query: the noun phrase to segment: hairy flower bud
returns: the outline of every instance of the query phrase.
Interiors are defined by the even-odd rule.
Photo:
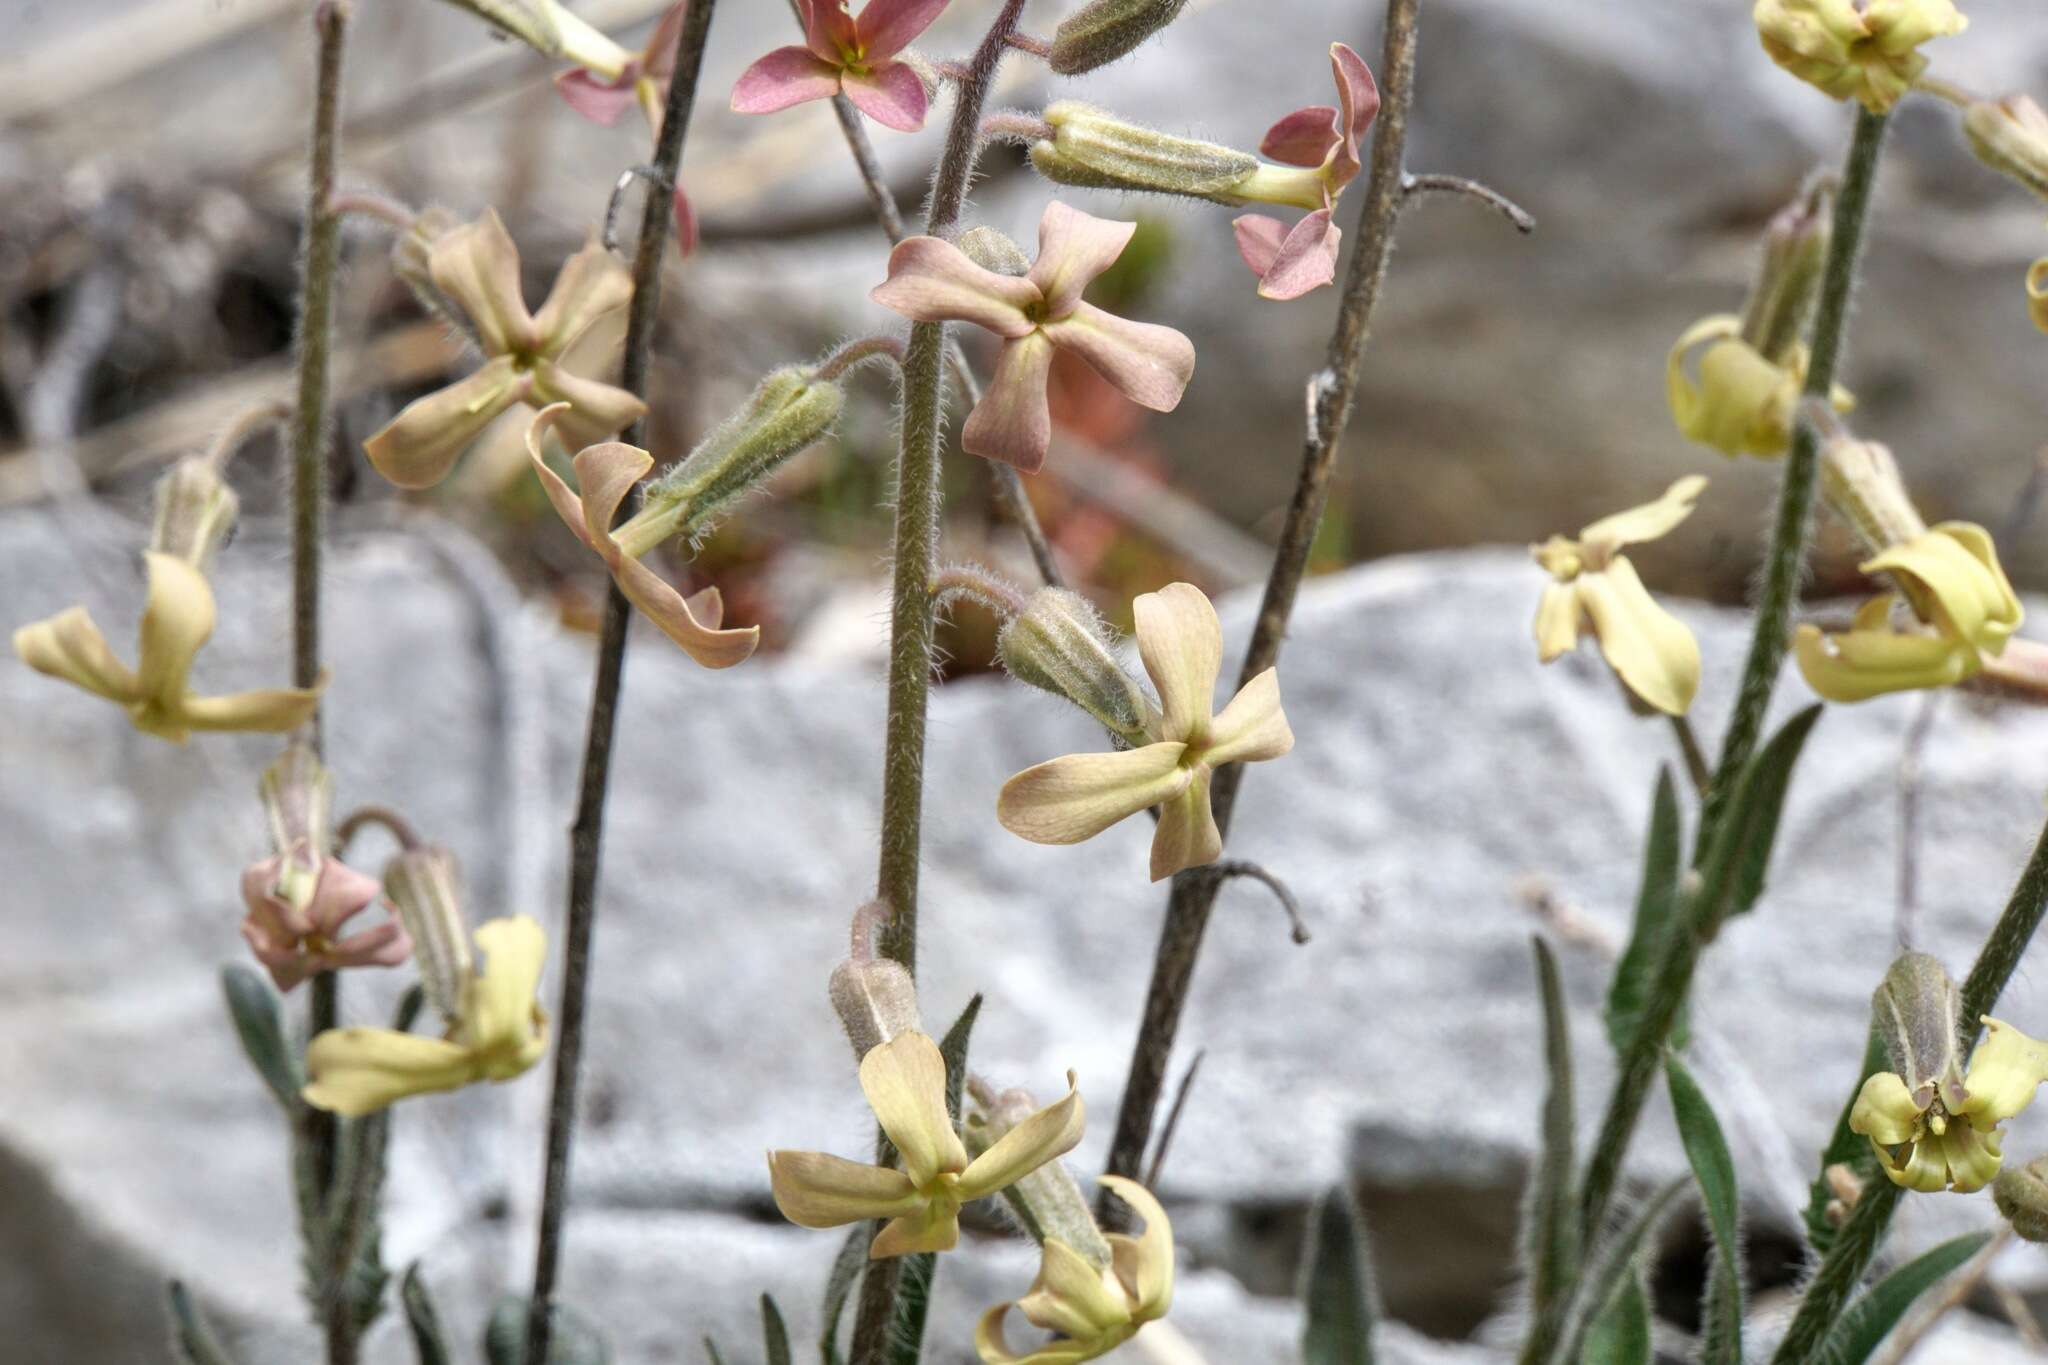
[[[1821,491],[1827,507],[1854,529],[1869,554],[1876,554],[1925,534],[1928,528],[1905,490],[1896,461],[1887,447],[1882,444],[1857,440],[1843,432],[1827,437],[1821,449]]]
[[[384,893],[412,940],[421,983],[428,1000],[451,1022],[462,1017],[465,989],[473,975],[473,958],[464,914],[456,858],[444,847],[424,845],[404,850],[389,861],[383,872]]]
[[[853,917],[851,954],[832,971],[827,991],[859,1062],[873,1049],[904,1033],[923,1032],[914,981],[902,964],[874,954],[873,936],[892,915],[886,902],[874,901],[862,906]]]
[[[1044,588],[1032,594],[1022,611],[1010,619],[997,635],[997,653],[1007,671],[1019,681],[1064,698],[1088,712],[1115,735],[1136,746],[1148,742],[1145,726],[1151,707],[1141,688],[1118,663],[1108,626],[1083,597],[1067,589]]]
[[[1986,100],[1973,101],[1967,108],[1962,119],[1964,132],[1975,155],[1990,168],[2008,176],[2038,195],[2048,199],[2048,115],[2031,97],[2021,94],[1994,101]]]
[[[1817,297],[1831,236],[1830,191],[1818,186],[1782,209],[1765,228],[1763,257],[1743,315],[1741,337],[1773,364],[1784,365],[1794,352]]]
[[[1107,1268],[1112,1260],[1110,1247],[1094,1220],[1087,1198],[1061,1160],[1043,1165],[1003,1192],[1027,1233],[1042,1244],[1047,1238],[1060,1240],[1099,1267]],[[967,1085],[974,1104],[961,1129],[970,1154],[978,1157],[1041,1108],[1027,1090],[1015,1088],[997,1092],[979,1077],[970,1077]]]
[[[1994,1203],[2021,1239],[2037,1243],[2048,1242],[2048,1154],[2034,1158],[2022,1166],[2006,1168],[1992,1184]]]
[[[1178,17],[1187,0],[1091,0],[1061,22],[1054,31],[1049,59],[1051,70],[1063,75],[1080,75],[1122,58]]]
[[[1299,196],[1274,200],[1313,209],[1322,207],[1322,190],[1310,172],[1265,166],[1257,157],[1219,144],[1171,135],[1122,120],[1103,110],[1075,101],[1060,101],[1043,110],[1043,120],[1055,130],[1052,138],[1034,143],[1029,154],[1036,169],[1050,181],[1081,187],[1184,195],[1234,205],[1250,201],[1234,191],[1265,170],[1299,182]]]
[[[967,257],[982,268],[1001,275],[1019,277],[1026,275],[1030,268],[1030,259],[1014,241],[997,229],[989,226],[980,226],[971,229],[961,235],[956,244]]]
[[[237,496],[221,477],[213,461],[201,456],[190,456],[177,461],[157,484],[155,518],[149,550],[184,560],[204,573],[217,549],[224,544],[234,526],[239,506]]]
[[[274,893],[302,912],[312,900],[322,863],[331,843],[332,775],[309,743],[295,738],[259,778],[259,796],[267,817],[273,849],[279,860]]]
[[[1959,1111],[1966,1099],[1957,1028],[1960,1007],[1957,989],[1939,960],[1925,953],[1909,952],[1897,957],[1872,997],[1873,1025],[1914,1104],[1924,1109],[1939,1098],[1949,1110]]]

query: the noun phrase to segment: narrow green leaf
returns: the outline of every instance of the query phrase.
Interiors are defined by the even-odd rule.
[[[1969,1261],[1991,1240],[1990,1232],[1975,1232],[1946,1241],[1888,1274],[1842,1312],[1822,1340],[1814,1359],[1816,1365],[1858,1365],[1867,1360],[1922,1293]]]
[[[1608,1035],[1616,1053],[1625,1053],[1646,1010],[1650,977],[1675,918],[1678,895],[1682,836],[1677,798],[1669,766],[1659,769],[1645,845],[1643,867],[1629,940],[1614,969],[1604,1013]]]
[[[707,1336],[703,1339],[703,1344],[709,1365],[723,1365],[722,1358],[713,1339]]]
[[[1348,1188],[1341,1184],[1331,1187],[1318,1202],[1311,1219],[1302,1291],[1306,1317],[1302,1348],[1302,1365],[1373,1365],[1374,1341],[1378,1312],[1370,1265],[1369,1245],[1363,1220]]]
[[[1723,1131],[1704,1093],[1676,1056],[1666,1055],[1666,1077],[1680,1135],[1702,1197],[1713,1244],[1702,1314],[1702,1365],[1742,1365],[1743,1285],[1740,1203],[1735,1169]]]
[[[970,1036],[983,1002],[983,998],[978,992],[971,999],[940,1042],[941,1055],[946,1067],[948,1112],[957,1125],[960,1118]]]
[[[789,1334],[779,1309],[770,1295],[763,1293],[760,1299],[763,1327],[764,1346],[767,1365],[793,1365]]]
[[[828,1275],[822,1305],[822,1323],[819,1348],[822,1365],[845,1365],[837,1344],[839,1324],[855,1287],[868,1264],[867,1248],[876,1232],[876,1226],[872,1221],[855,1224],[849,1231]]]
[[[182,1281],[174,1279],[167,1284],[167,1296],[172,1325],[173,1342],[182,1365],[232,1365],[231,1359],[208,1326]]]
[[[558,1302],[552,1307],[552,1321],[546,1365],[610,1365],[611,1353],[602,1333],[588,1317]],[[524,1296],[509,1293],[498,1300],[490,1315],[484,1336],[484,1352],[489,1365],[523,1365],[530,1300]]]
[[[1824,707],[1817,703],[1794,716],[1758,752],[1742,774],[1701,871],[1703,889],[1695,912],[1694,929],[1704,939],[1711,939],[1727,919],[1751,910],[1761,895],[1793,768]]]
[[[1681,1178],[1664,1186],[1587,1260],[1587,1268],[1579,1280],[1568,1322],[1570,1326],[1562,1349],[1550,1357],[1556,1365],[1580,1365],[1592,1327],[1603,1316],[1635,1276],[1637,1259],[1647,1250],[1650,1237],[1691,1181]]]
[[[1576,1161],[1573,1069],[1567,1010],[1554,953],[1540,935],[1532,940],[1543,1019],[1548,1085],[1542,1115],[1540,1153],[1530,1182],[1523,1222],[1524,1252],[1531,1288],[1530,1330],[1521,1358],[1537,1363],[1547,1358],[1562,1327],[1569,1289],[1579,1271],[1573,1178]]]
[[[280,1001],[271,986],[259,973],[243,964],[232,964],[222,968],[221,981],[228,1012],[246,1057],[287,1114],[295,1111],[305,1080],[296,1054],[287,1042]]]
[[[452,1365],[453,1358],[432,1299],[420,1274],[420,1263],[416,1260],[407,1269],[401,1281],[400,1296],[419,1365]]]
[[[929,1252],[904,1258],[886,1357],[889,1365],[918,1365],[929,1309],[931,1286],[936,1270],[937,1256]],[[939,1043],[946,1070],[948,1112],[956,1125],[960,1119],[969,1040],[982,1003],[982,995],[975,994]]]
[[[1594,1323],[1587,1337],[1581,1365],[1650,1365],[1653,1360],[1649,1304],[1641,1273],[1631,1275],[1624,1289]]]
[[[1830,1168],[1839,1165],[1847,1167],[1864,1181],[1879,1176],[1869,1139],[1852,1131],[1849,1125],[1857,1096],[1869,1076],[1890,1066],[1882,1040],[1873,1027],[1868,1039],[1865,1057],[1855,1085],[1850,1088],[1829,1143],[1822,1153],[1820,1171],[1810,1189],[1810,1199],[1803,1215],[1809,1242],[1818,1253],[1825,1254],[1834,1242],[1838,1228],[1827,1214],[1837,1197],[1827,1175]]]

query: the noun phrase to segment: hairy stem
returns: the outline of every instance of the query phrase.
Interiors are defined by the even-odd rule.
[[[1310,414],[1298,478],[1240,675],[1240,685],[1275,665],[1325,506],[1342,438],[1352,412],[1371,317],[1382,286],[1403,201],[1405,143],[1413,86],[1419,0],[1388,0],[1381,74],[1382,104],[1343,297],[1324,366],[1310,381]],[[1175,876],[1107,1165],[1110,1173],[1135,1178],[1148,1145],[1173,1046],[1204,935],[1221,883],[1198,868]],[[1227,834],[1243,768],[1233,764],[1215,774],[1211,802],[1218,828]],[[1107,1230],[1126,1228],[1130,1219],[1123,1205],[1098,1195],[1097,1214]]]
[[[552,1305],[563,1235],[599,877],[604,814],[630,610],[615,582],[608,589],[571,840],[565,953],[538,1240],[524,1356],[527,1361],[547,1361],[552,1323]],[[621,386],[644,398],[660,298],[660,279],[672,223],[671,189],[677,178],[716,0],[694,0],[682,25],[653,165],[658,183],[647,193],[636,251]],[[630,444],[641,441],[638,424],[621,437]],[[628,499],[619,510],[625,516],[637,499]]]

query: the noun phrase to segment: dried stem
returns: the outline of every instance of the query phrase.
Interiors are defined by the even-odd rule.
[[[292,405],[280,399],[250,408],[236,415],[207,448],[202,458],[216,473],[220,472],[247,441],[264,428],[286,422],[295,414]]]
[[[1156,1190],[1159,1185],[1164,1163],[1206,1053],[1206,1049],[1197,1051],[1184,1073],[1148,1167],[1143,1182],[1148,1189]]]
[[[563,1234],[601,856],[603,821],[630,609],[615,582],[608,588],[575,815],[571,829],[566,941],[539,1232],[524,1355],[527,1361],[547,1361],[552,1322],[552,1304]],[[665,192],[647,194],[636,251],[621,386],[644,398],[659,305],[661,272],[668,246],[672,213],[671,197]],[[716,0],[693,0],[682,27],[650,179],[658,186],[672,186],[677,178]],[[621,437],[631,444],[640,441],[638,424]],[[619,511],[626,514],[634,500],[629,498]]]
[[[1524,234],[1532,233],[1536,226],[1535,218],[1511,199],[1481,182],[1467,177],[1438,173],[1407,174],[1401,187],[1404,197],[1429,193],[1452,193],[1473,198],[1495,209],[1518,231]]]
[[[353,215],[376,219],[403,233],[411,227],[416,217],[414,209],[392,197],[372,192],[357,191],[335,197],[331,202],[331,210],[338,219]]]
[[[1239,680],[1247,681],[1276,662],[1323,511],[1341,440],[1352,410],[1372,312],[1380,292],[1403,199],[1403,156],[1413,86],[1418,0],[1388,0],[1381,77],[1383,100],[1343,298],[1323,369],[1311,380],[1309,421],[1298,479]],[[1136,1177],[1148,1143],[1171,1052],[1206,928],[1221,882],[1197,869],[1174,880],[1109,1158],[1110,1173]],[[1219,830],[1227,832],[1243,767],[1235,764],[1215,774],[1211,803]],[[1097,1214],[1109,1231],[1127,1227],[1129,1214],[1106,1198],[1098,1198]]]
[[[410,851],[421,847],[421,841],[411,823],[395,810],[387,806],[370,804],[358,807],[338,824],[334,833],[334,846],[338,857],[345,855],[354,838],[365,826],[374,825],[382,827],[392,836],[403,850]]]

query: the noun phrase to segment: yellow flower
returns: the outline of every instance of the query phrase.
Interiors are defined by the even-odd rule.
[[[1831,701],[1853,702],[1895,691],[1952,685],[1981,671],[1984,655],[1998,656],[2023,618],[2023,609],[2001,569],[1990,534],[1972,523],[1948,522],[1890,548],[1858,566],[1863,573],[1889,572],[1900,589],[1873,597],[1860,608],[1850,631],[1829,636],[1810,624],[1797,628],[1794,645],[1802,674],[1816,693]],[[1894,608],[1903,596],[1925,628],[1898,630],[1890,624]]]
[[[2044,332],[2048,332],[2048,257],[2034,262],[2025,277],[2029,314],[2036,326]]]
[[[1534,628],[1541,662],[1546,664],[1576,647],[1582,627],[1593,632],[1607,661],[1626,686],[1646,704],[1674,716],[1686,713],[1697,691],[1701,656],[1691,631],[1651,598],[1630,561],[1618,552],[1624,546],[1662,538],[1688,517],[1707,479],[1689,475],[1673,483],[1659,500],[1604,518],[1584,528],[1576,541],[1555,535],[1543,545],[1530,547],[1533,557],[1553,576],[1540,601]]]
[[[1044,1240],[1041,1268],[1030,1293],[1016,1302],[998,1305],[983,1316],[976,1331],[976,1347],[984,1365],[1069,1365],[1101,1356],[1132,1338],[1145,1323],[1164,1317],[1170,1306],[1174,1274],[1174,1250],[1170,1226],[1162,1207],[1144,1187],[1128,1179],[1106,1175],[1100,1180],[1145,1217],[1143,1236],[1109,1235],[1112,1263],[1102,1268],[1054,1237]],[[1058,1339],[1022,1356],[1011,1350],[1006,1339],[1005,1319],[1013,1306],[1033,1325],[1056,1334]]]
[[[1159,694],[1160,707],[1145,718],[1143,733],[1153,741],[1138,748],[1103,754],[1070,755],[1039,764],[1010,778],[999,795],[998,818],[1008,830],[1039,844],[1069,844],[1084,841],[1125,818],[1155,805],[1162,811],[1151,849],[1150,874],[1154,882],[1186,868],[1212,863],[1221,853],[1221,839],[1210,808],[1209,790],[1212,771],[1227,764],[1275,759],[1291,751],[1294,739],[1281,707],[1276,672],[1269,668],[1245,684],[1221,712],[1211,714],[1222,649],[1220,625],[1210,600],[1190,584],[1178,583],[1135,599],[1134,610],[1140,656]]]
[[[1868,1077],[1851,1110],[1850,1128],[1870,1139],[1884,1173],[1895,1184],[1918,1191],[1970,1193],[1987,1185],[2000,1170],[2002,1134],[1996,1125],[2026,1109],[2042,1081],[2048,1079],[2048,1046],[1997,1020],[1984,1017],[1985,1035],[1973,1054],[1960,1093],[1952,1086],[1929,1085],[1916,1095],[1896,1073],[1880,1072]]]
[[[85,607],[74,607],[14,631],[13,647],[28,666],[124,706],[137,730],[182,743],[192,730],[284,732],[297,727],[314,713],[325,678],[313,689],[266,689],[219,696],[195,696],[188,687],[188,674],[195,656],[212,634],[216,617],[214,597],[205,577],[190,563],[167,553],[147,552],[148,593],[140,624],[138,664],[132,671],[117,658]]]
[[[1790,446],[1795,413],[1805,380],[1809,357],[1803,344],[1793,344],[1781,360],[1773,362],[1742,337],[1742,319],[1730,313],[1705,317],[1683,332],[1667,357],[1667,398],[1675,423],[1686,438],[1714,448],[1727,455],[1782,456]],[[1845,412],[1854,407],[1854,398],[1837,384],[1830,395],[1834,407]],[[1686,362],[1694,350],[1702,345],[1696,382],[1686,371]]]
[[[870,1245],[871,1259],[952,1249],[958,1241],[958,1209],[969,1201],[1000,1191],[1075,1147],[1083,1132],[1085,1111],[1070,1071],[1068,1096],[1028,1118],[971,1162],[947,1112],[945,1062],[928,1034],[904,1032],[868,1052],[859,1065],[860,1084],[884,1131],[900,1152],[902,1169],[864,1164],[821,1153],[778,1150],[768,1156],[773,1196],[784,1216],[803,1227],[830,1228],[872,1218],[889,1219]]]
[[[1963,32],[1968,22],[1950,0],[1757,0],[1752,14],[1765,50],[1784,69],[1837,99],[1856,99],[1874,114],[1887,112],[1900,100],[1928,64],[1918,47],[1931,39]]]
[[[505,1081],[524,1073],[544,1056],[548,1042],[548,1018],[535,999],[546,948],[545,932],[531,916],[492,919],[477,928],[473,936],[486,961],[480,971],[471,971],[462,986],[458,1012],[444,1038],[436,1039],[380,1028],[358,1027],[329,1030],[312,1039],[305,1058],[311,1079],[302,1094],[312,1106],[353,1117],[374,1112],[410,1095],[456,1089],[480,1081]]]

